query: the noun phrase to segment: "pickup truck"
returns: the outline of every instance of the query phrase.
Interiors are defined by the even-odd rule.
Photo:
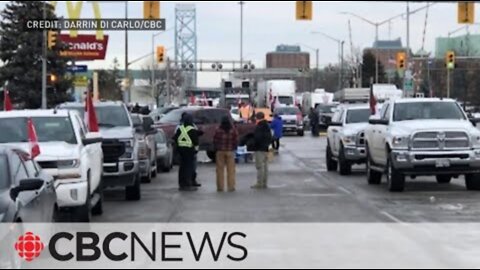
[[[189,113],[193,116],[195,125],[204,132],[204,135],[200,137],[200,144],[199,151],[207,151],[207,155],[211,160],[215,160],[215,151],[213,141],[214,134],[220,123],[222,118],[225,116],[229,117],[233,123],[234,122],[229,111],[225,109],[194,107],[186,107],[172,111],[163,117],[155,126],[155,127],[163,130],[168,138],[173,138],[176,129],[180,122],[182,114],[185,112]],[[253,123],[236,122],[235,125],[239,134],[239,141],[241,142],[253,137],[255,126]]]
[[[156,151],[157,153],[155,135],[158,132],[153,127],[154,120],[149,116],[138,114],[130,114],[135,128],[136,134],[136,139],[138,142],[139,148],[138,152],[140,173],[142,178],[142,182],[151,183],[152,179],[157,176],[157,162]]]
[[[354,105],[350,106],[340,106],[332,118],[332,121],[327,130],[326,162],[328,171],[336,171],[338,166],[341,175],[347,175],[351,174],[351,170],[352,164],[360,164],[365,162],[366,158],[364,131],[368,124],[370,113],[370,108],[366,105]]]
[[[417,176],[435,175],[438,183],[449,183],[452,178],[456,178],[460,175],[465,175],[466,190],[480,190],[480,132],[475,126],[479,119],[468,119],[465,113],[456,101],[449,99],[427,98],[409,98],[390,101],[384,104],[379,117],[371,117],[365,132],[367,159],[367,176],[369,184],[380,184],[383,173],[387,175],[388,189],[392,192],[400,192],[404,190],[406,175],[413,179]]]
[[[105,102],[95,102],[94,105],[97,115],[100,132],[103,138],[102,143],[102,147],[104,155],[103,166],[103,183],[105,187],[125,187],[125,199],[131,201],[137,201],[141,199],[141,183],[139,167],[138,150],[139,146],[135,136],[135,129],[126,106],[121,102],[107,101]],[[59,108],[78,111],[83,117],[84,111],[84,104],[80,103],[67,103],[59,105]]]
[[[103,210],[102,162],[103,156],[101,145],[102,137],[97,133],[88,133],[82,119],[77,113],[64,110],[26,110],[22,111],[0,112],[0,143],[15,146],[29,153],[31,145],[28,141],[27,124],[28,118],[32,119],[38,138],[41,153],[35,159],[44,171],[56,179],[54,184],[57,198],[57,207],[62,212],[71,212],[73,221],[89,222],[92,214],[102,214]]]

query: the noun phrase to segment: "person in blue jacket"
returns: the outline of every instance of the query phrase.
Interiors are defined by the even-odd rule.
[[[273,131],[272,149],[273,148],[277,153],[280,147],[280,140],[283,136],[283,121],[279,114],[275,114],[270,127]]]

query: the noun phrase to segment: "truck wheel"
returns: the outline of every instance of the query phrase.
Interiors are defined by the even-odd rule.
[[[153,179],[157,177],[158,167],[159,166],[157,161],[155,158],[154,167],[156,169],[152,170],[151,174],[151,178]]]
[[[92,208],[92,215],[102,215],[103,213],[103,203],[104,197],[103,186],[101,182],[98,187],[96,192],[100,197],[100,198],[96,205]]]
[[[339,169],[340,175],[346,176],[351,174],[351,168],[352,166],[345,157],[344,149],[343,144],[340,149],[339,162]]]
[[[465,181],[467,190],[474,191],[480,191],[480,174],[468,174],[466,175],[465,176]]]
[[[336,171],[337,169],[338,164],[337,163],[334,159],[333,161],[333,157],[329,143],[327,143],[326,154],[326,159],[327,171]]]
[[[137,201],[141,199],[141,189],[140,178],[139,176],[135,176],[135,182],[133,186],[130,186],[126,187],[125,192],[125,196],[127,201]]]
[[[398,170],[395,169],[392,161],[390,155],[388,155],[387,166],[387,178],[388,190],[391,192],[402,192],[404,191],[405,183],[405,175],[401,174]]]
[[[449,184],[451,182],[452,178],[452,176],[450,175],[437,175],[436,178],[438,184]]]
[[[217,161],[216,160],[216,152],[214,151],[207,151],[207,157],[213,162]]]
[[[372,162],[372,160],[367,150],[367,160],[366,164],[367,180],[369,185],[380,185],[381,183],[382,177],[382,173],[376,171],[371,168]],[[368,145],[367,148],[368,150]]]
[[[149,169],[146,171],[148,171],[148,175],[146,177],[142,177],[141,179],[141,183],[151,183],[152,181],[151,165],[150,167],[149,165]]]
[[[298,130],[297,133],[297,135],[303,137],[304,135],[304,130],[302,129],[303,130]]]

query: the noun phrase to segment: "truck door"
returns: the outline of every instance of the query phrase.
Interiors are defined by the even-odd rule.
[[[373,137],[374,135],[374,152],[373,156],[375,163],[382,165],[386,165],[386,137],[388,129],[388,125],[376,125],[375,127]],[[381,119],[390,121],[390,114],[392,107],[390,104],[387,104],[381,115]]]

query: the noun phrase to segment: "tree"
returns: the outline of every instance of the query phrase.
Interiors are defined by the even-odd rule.
[[[120,84],[121,78],[119,70],[119,63],[117,57],[113,61],[112,69],[108,70],[101,70],[97,71],[99,80],[98,82],[99,86],[100,97],[103,99],[112,100],[122,100],[123,96],[121,89],[121,85]]]
[[[43,19],[43,8],[46,7],[47,20],[57,19],[50,4],[45,4],[39,1],[11,1],[1,13],[2,19],[0,23],[0,59],[4,64],[0,69],[0,83],[3,84],[8,81],[8,90],[10,91],[13,102],[17,107],[24,108],[39,108],[41,104],[42,72],[43,31],[26,31],[26,20],[36,20]],[[56,82],[50,82],[47,89],[47,97],[49,108],[59,103],[64,102],[70,99],[68,92],[72,85],[72,78],[66,78],[68,59],[60,57],[59,53],[64,45],[57,41],[57,45],[52,50],[48,50],[47,57],[47,69],[49,74],[54,74],[56,78]]]
[[[362,87],[370,87],[370,78],[373,78],[375,81],[376,74],[375,69],[376,71],[376,59],[374,55],[369,51],[365,51],[363,55],[362,76]],[[378,65],[378,77],[379,75],[378,82],[380,83],[384,83],[387,81],[386,76],[385,70],[383,64],[379,62]]]
[[[143,89],[142,94],[153,99],[158,103],[162,96],[167,96],[167,72],[165,66],[155,65],[155,88],[152,94],[152,72],[151,59],[143,64],[142,71],[142,78],[148,80],[149,88]],[[177,86],[182,84],[183,80],[182,73],[178,70],[170,68],[170,86],[171,96],[175,96],[174,90]]]

